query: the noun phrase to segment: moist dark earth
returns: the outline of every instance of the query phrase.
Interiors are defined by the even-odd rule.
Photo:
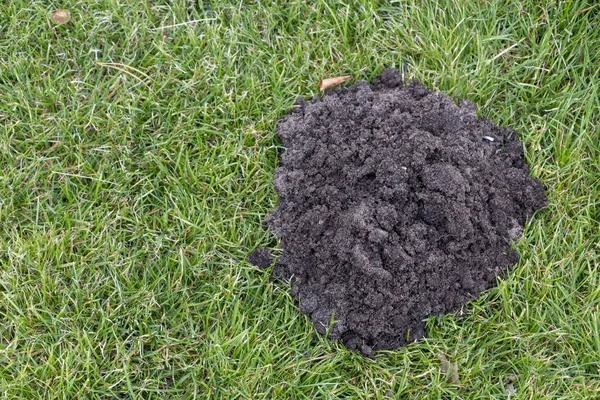
[[[424,336],[426,317],[456,311],[483,291],[495,285],[497,277],[520,259],[510,244],[522,235],[523,225],[535,210],[546,205],[542,183],[530,177],[522,145],[511,130],[477,117],[474,104],[466,100],[457,105],[447,94],[432,91],[418,82],[404,84],[397,70],[388,68],[371,84],[362,80],[347,88],[341,88],[307,102],[302,99],[278,124],[277,131],[285,149],[275,175],[275,186],[279,195],[279,206],[265,221],[281,242],[281,253],[273,270],[274,276],[291,281],[291,293],[304,313],[309,314],[318,332],[342,341],[349,348],[371,356],[374,350],[397,348]],[[258,248],[249,259],[264,268],[272,263],[271,254]]]

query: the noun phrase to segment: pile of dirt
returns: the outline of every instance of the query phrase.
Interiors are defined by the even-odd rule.
[[[424,336],[424,320],[430,315],[452,312],[494,285],[499,274],[518,261],[518,255],[510,246],[510,242],[520,237],[525,220],[545,204],[543,185],[530,177],[522,147],[512,131],[477,117],[474,105],[466,100],[457,105],[448,95],[431,91],[417,81],[404,85],[397,70],[389,69],[376,78],[372,85],[362,80],[350,87],[335,90],[308,102],[299,99],[297,106],[279,122],[277,131],[286,150],[274,177],[281,204],[267,219],[268,225],[281,240],[282,252],[276,263],[274,275],[292,281],[291,292],[303,312],[310,315],[318,331],[368,355],[378,349],[393,349]],[[261,249],[251,255],[264,266],[270,264],[270,255]]]

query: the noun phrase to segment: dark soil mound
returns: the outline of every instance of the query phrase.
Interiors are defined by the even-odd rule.
[[[300,309],[310,315],[318,331],[342,340],[347,347],[369,354],[374,350],[396,348],[424,335],[424,320],[427,316],[455,311],[495,283],[497,275],[518,260],[518,254],[509,248],[511,240],[520,237],[525,220],[546,202],[541,182],[530,178],[521,144],[510,130],[477,117],[473,103],[463,102],[458,106],[446,94],[434,92],[415,82],[403,86],[397,69],[383,71],[371,86],[363,80],[348,88],[336,90],[309,102],[300,99],[297,106],[279,122],[278,133],[286,149],[274,180],[281,203],[267,221],[274,233],[281,238],[282,250],[274,271],[277,276],[292,280],[292,295],[299,301]]]

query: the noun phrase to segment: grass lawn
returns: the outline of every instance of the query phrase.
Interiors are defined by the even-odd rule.
[[[222,1],[106,0],[72,1],[4,0],[0,2],[0,397],[10,399],[206,398],[225,399],[440,399],[587,399],[600,397],[600,6],[596,1],[413,0],[405,1]],[[323,77],[349,74],[356,79],[371,79],[386,67],[405,65],[409,76],[479,105],[481,114],[518,132],[533,174],[546,184],[550,205],[534,215],[518,245],[522,261],[493,288],[457,314],[428,320],[429,337],[396,351],[380,352],[373,361],[317,335],[308,318],[299,312],[284,285],[271,282],[267,273],[247,264],[244,257],[256,246],[277,247],[277,240],[262,228],[261,221],[278,203],[272,180],[282,146],[274,134],[277,120],[289,110],[297,96],[318,96],[317,82]],[[450,383],[440,369],[439,353],[458,366],[461,383]],[[48,17],[56,7],[70,10],[71,22],[59,26]]]

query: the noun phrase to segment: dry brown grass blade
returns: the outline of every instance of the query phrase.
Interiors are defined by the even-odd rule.
[[[146,82],[136,75],[126,69],[127,68],[132,70],[142,75],[150,81],[152,82],[152,80],[149,76],[138,69],[124,64],[118,63],[112,63],[96,62],[96,64],[102,66],[115,69],[121,71],[137,80],[141,83],[155,95],[156,94],[152,89]]]
[[[349,80],[351,76],[339,76],[337,77],[330,78],[324,79],[319,81],[319,89],[322,91],[326,90],[330,88],[338,85]]]

